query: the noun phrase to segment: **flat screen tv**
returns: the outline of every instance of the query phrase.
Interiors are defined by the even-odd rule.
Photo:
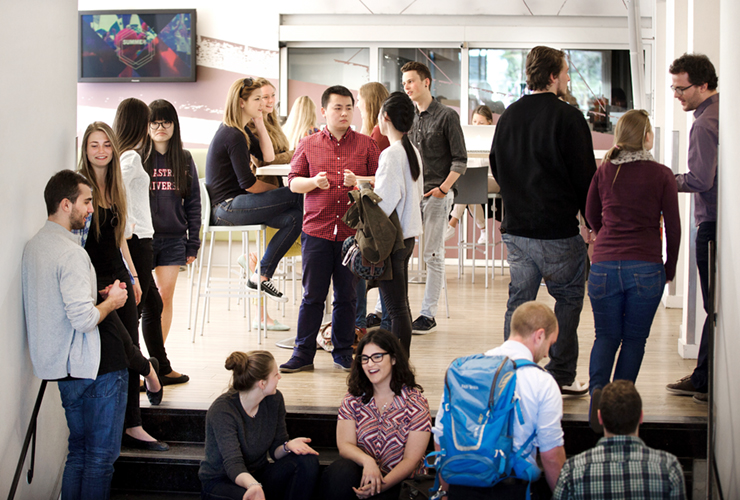
[[[105,11],[79,11],[79,43],[78,82],[191,82],[196,80],[195,44],[196,40],[196,11],[192,9],[175,10],[127,10]]]

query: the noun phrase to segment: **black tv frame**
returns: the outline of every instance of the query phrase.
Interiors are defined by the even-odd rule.
[[[196,62],[197,14],[196,9],[131,9],[109,10],[92,10],[78,11],[78,53],[77,57],[78,69],[78,83],[128,83],[151,82],[160,82],[164,83],[173,82],[196,82]],[[82,38],[83,15],[130,15],[132,14],[191,14],[190,26],[191,36],[191,54],[192,54],[190,74],[184,77],[139,77],[135,78],[119,77],[84,77],[82,74],[82,59],[83,55]]]

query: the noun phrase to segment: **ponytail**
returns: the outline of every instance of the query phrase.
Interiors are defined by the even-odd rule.
[[[411,175],[412,179],[415,181],[419,178],[420,174],[420,168],[416,151],[410,141],[407,134],[404,134],[402,140],[402,144],[407,154]]]

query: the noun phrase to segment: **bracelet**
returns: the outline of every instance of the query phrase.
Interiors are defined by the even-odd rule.
[[[247,490],[253,486],[255,486],[256,485],[261,487],[262,486],[261,483],[255,481],[255,482],[248,484],[246,487]]]
[[[134,275],[133,278],[134,279],[138,279],[139,278],[138,275]]]
[[[442,185],[438,186],[438,188],[440,191],[441,192],[445,195],[447,195],[449,191],[449,190],[446,192],[442,190],[441,186]]]
[[[285,453],[289,454],[293,452],[291,450],[287,448],[288,441],[286,441],[283,445],[282,447],[284,452],[287,452]]]

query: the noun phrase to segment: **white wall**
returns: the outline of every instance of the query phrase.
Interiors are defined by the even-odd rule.
[[[740,320],[740,266],[737,260],[737,250],[740,246],[740,227],[737,222],[737,215],[740,211],[740,200],[735,187],[740,186],[740,173],[736,167],[737,159],[740,154],[740,130],[734,117],[740,106],[740,97],[731,87],[740,77],[740,68],[737,63],[737,49],[740,45],[740,32],[737,27],[740,22],[740,4],[735,0],[720,0],[720,45],[719,50],[720,70],[720,133],[718,186],[719,192],[718,244],[718,318],[715,355],[715,437],[716,455],[725,499],[740,498],[740,452],[740,400],[738,394],[737,382],[740,378],[740,368],[735,358],[740,351],[740,336],[737,331]]]
[[[51,174],[61,169],[74,167],[76,99],[76,32],[75,25],[77,0],[27,0],[23,2],[2,2],[3,29],[0,33],[0,66],[4,75],[0,80],[0,167],[2,200],[3,242],[0,248],[0,317],[2,321],[0,359],[0,451],[0,496],[7,496],[40,381],[33,376],[27,345],[21,295],[21,259],[24,246],[47,219],[42,191]],[[38,426],[38,450],[34,480],[29,487],[22,478],[16,498],[43,499],[58,497],[60,476],[66,451],[67,429],[56,384],[52,383],[48,386]]]

